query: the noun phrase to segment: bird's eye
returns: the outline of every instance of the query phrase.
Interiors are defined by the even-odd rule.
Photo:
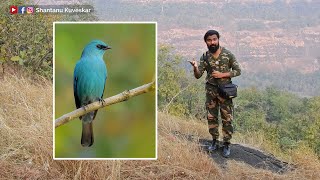
[[[106,49],[107,47],[103,45],[99,44],[96,46],[98,49]]]

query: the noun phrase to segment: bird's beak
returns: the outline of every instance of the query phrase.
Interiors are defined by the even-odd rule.
[[[106,47],[102,49],[105,50],[107,50],[112,48],[109,46],[104,46]]]

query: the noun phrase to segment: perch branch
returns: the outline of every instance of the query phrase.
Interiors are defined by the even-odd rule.
[[[147,84],[146,84],[131,90],[127,90],[121,93],[111,97],[104,99],[103,105],[101,102],[97,101],[92,103],[85,106],[85,109],[82,107],[66,114],[60,117],[55,120],[55,128],[67,123],[72,120],[81,116],[89,112],[114,104],[130,99],[132,97],[140,95],[144,93],[146,93],[155,89],[155,81],[152,82]]]

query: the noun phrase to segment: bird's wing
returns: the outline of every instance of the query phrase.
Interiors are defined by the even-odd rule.
[[[74,75],[74,81],[73,85],[74,89],[74,97],[77,109],[78,108],[82,107],[81,106],[79,97],[77,93],[77,89],[78,77],[76,76],[76,72]]]
[[[106,77],[104,83],[103,89],[102,93],[101,98],[103,98],[103,96],[105,88],[107,76]]]
[[[105,89],[105,87],[107,76],[105,78],[103,92],[102,90],[101,100],[103,98],[103,94]],[[94,120],[97,113],[97,111],[98,110],[94,111],[94,116],[93,118]]]

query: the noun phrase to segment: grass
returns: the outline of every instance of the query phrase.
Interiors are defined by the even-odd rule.
[[[198,145],[183,138],[176,137],[172,132],[178,131],[184,134],[192,134],[200,138],[209,138],[209,135],[206,123],[198,120],[190,120],[172,116],[159,112],[158,115],[158,160],[150,161],[145,160],[137,161],[118,161],[114,160],[104,161],[80,161],[52,160],[52,83],[39,77],[31,79],[21,75],[12,73],[0,78],[0,151],[0,179],[317,179],[320,175],[320,163],[318,157],[309,149],[303,146],[290,154],[292,161],[297,167],[295,170],[281,175],[260,169],[256,169],[240,162],[233,161],[229,161],[226,167],[222,168],[211,159],[206,154],[199,150]],[[251,139],[247,136],[236,135],[234,141],[245,143],[251,146],[267,149],[263,144],[261,138]],[[270,152],[274,153],[270,147]]]

